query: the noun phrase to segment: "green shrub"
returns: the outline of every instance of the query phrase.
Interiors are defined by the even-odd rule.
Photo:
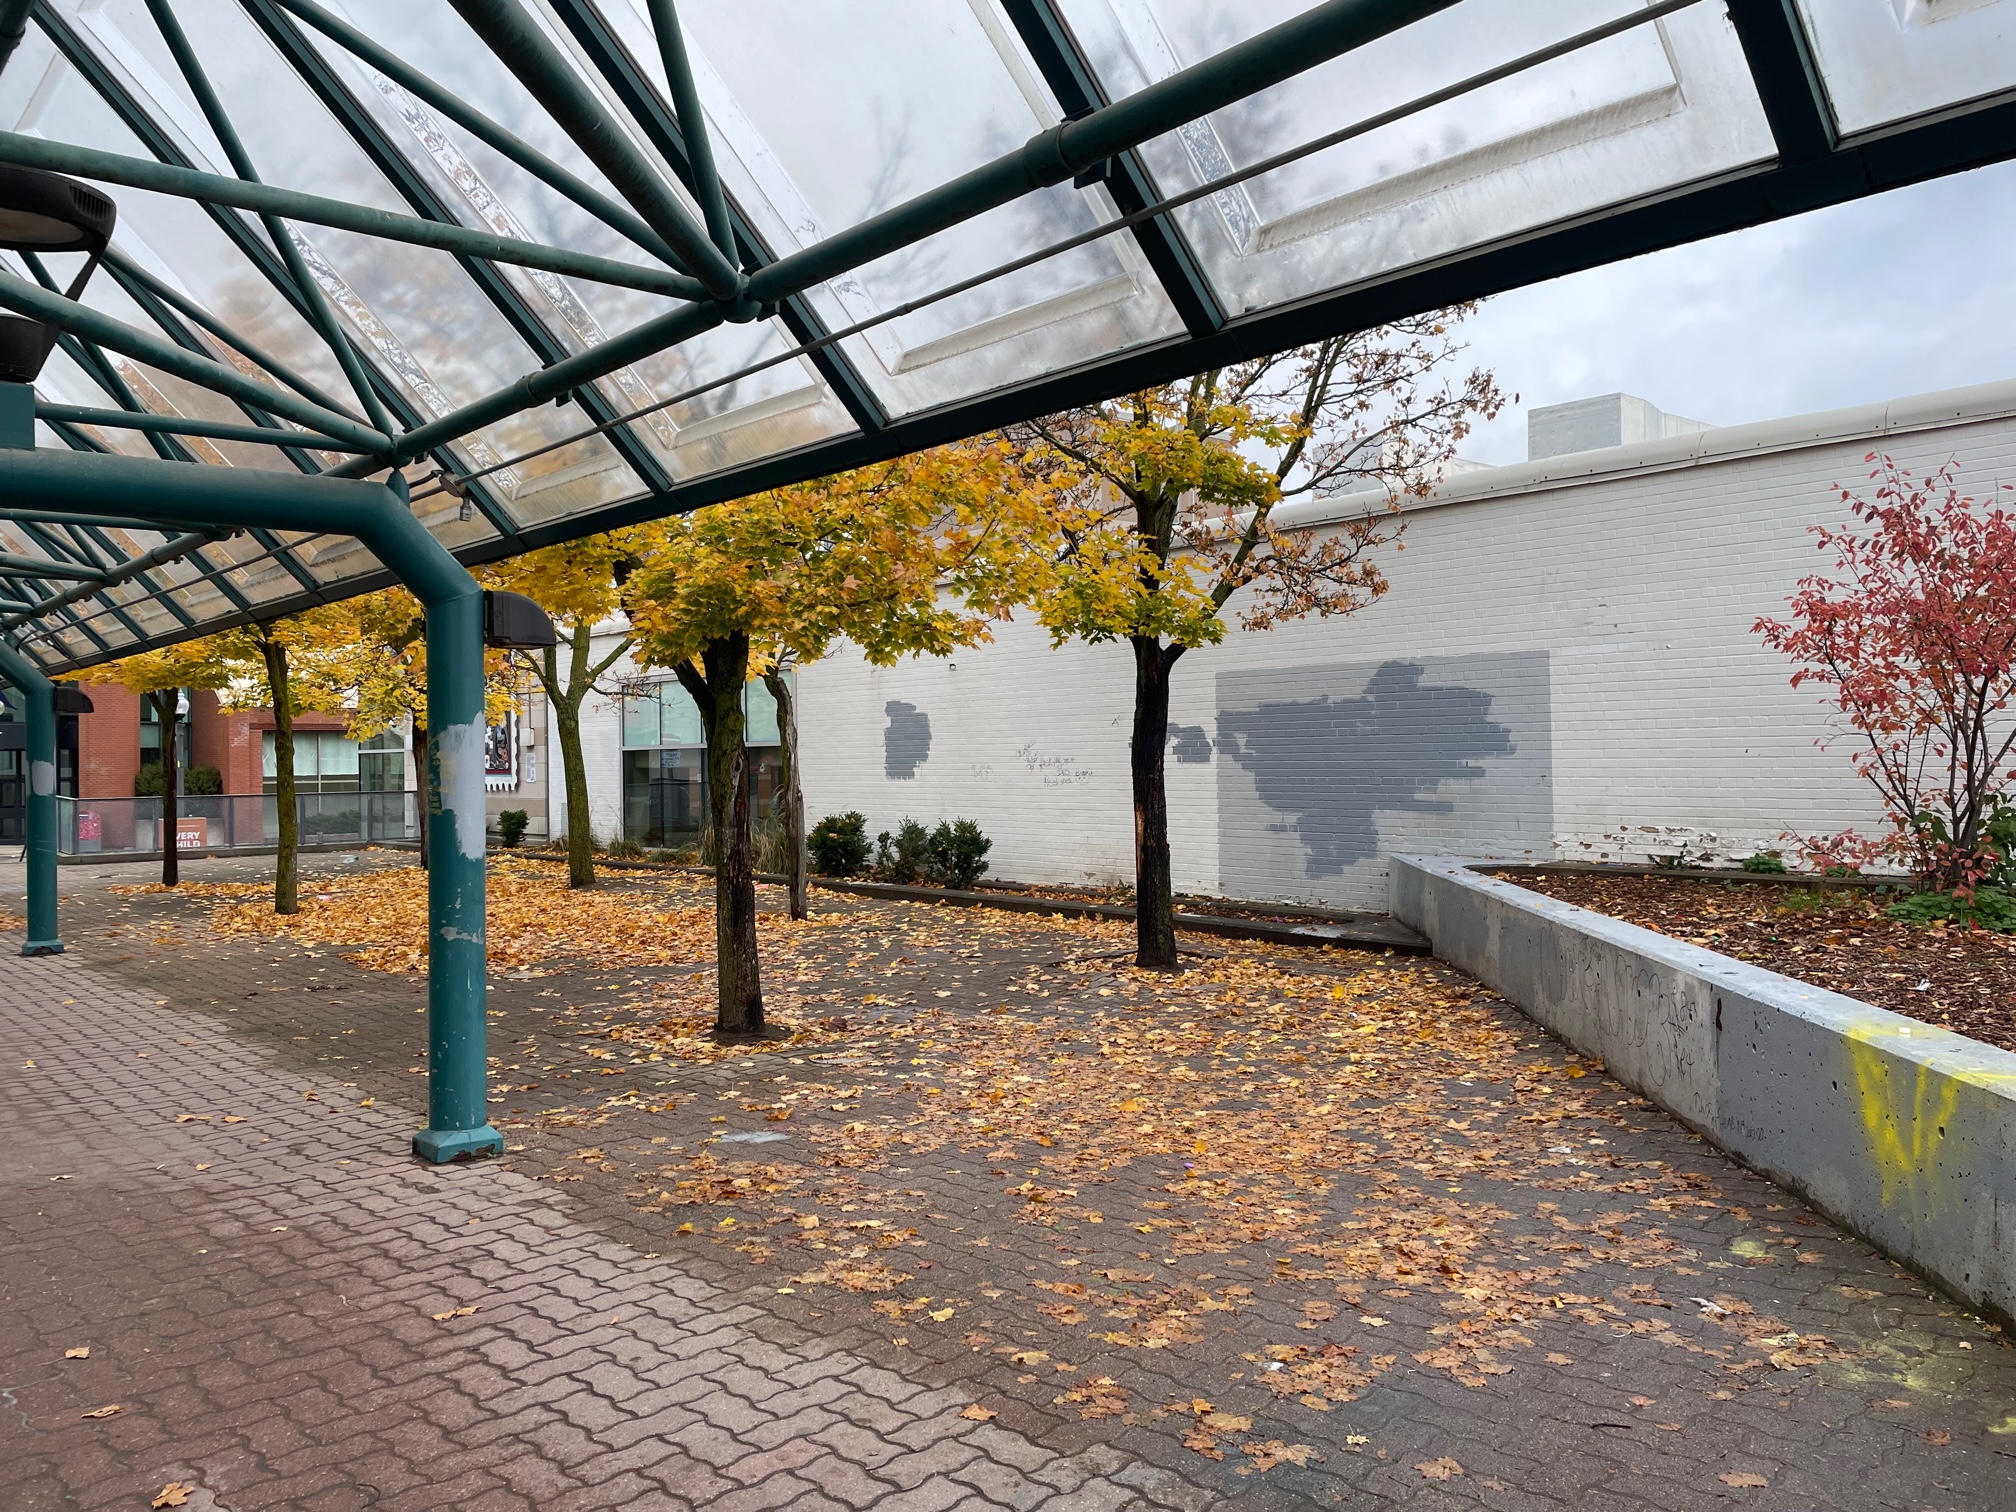
[[[900,884],[914,884],[920,881],[930,860],[931,835],[923,825],[906,817],[893,835],[886,830],[878,834],[874,872],[879,880]]]
[[[1774,852],[1760,852],[1742,859],[1740,864],[1746,872],[1762,874],[1785,874],[1787,869],[1780,855]]]
[[[2016,932],[2016,896],[1999,887],[1983,886],[1975,890],[1971,902],[1953,894],[1934,891],[1914,893],[1884,909],[1887,916],[1910,923],[1927,924],[1944,919],[1998,932]]]
[[[529,825],[529,813],[523,809],[501,811],[497,816],[498,829],[503,848],[514,849],[518,847]]]
[[[1776,906],[1778,911],[1794,913],[1811,913],[1823,911],[1838,904],[1841,900],[1834,889],[1794,887],[1786,890],[1779,898]]]
[[[851,877],[859,874],[867,865],[872,850],[865,832],[865,816],[856,810],[842,814],[828,815],[812,828],[807,837],[812,869],[819,874],[834,877]]]
[[[986,837],[974,820],[960,819],[952,822],[940,822],[930,836],[927,869],[930,880],[950,888],[963,889],[972,887],[989,869],[984,857],[991,849],[991,840]]]
[[[224,792],[223,778],[219,768],[209,765],[194,765],[185,770],[183,785],[184,793],[191,796],[218,796]]]
[[[162,797],[165,793],[165,769],[159,762],[141,765],[134,779],[134,792],[137,797]]]
[[[643,848],[638,842],[624,838],[610,842],[606,854],[610,859],[631,861],[644,859],[645,853]]]

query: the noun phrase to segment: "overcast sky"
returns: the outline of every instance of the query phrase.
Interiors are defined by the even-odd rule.
[[[1492,464],[1524,459],[1527,408],[1621,390],[1638,395],[1665,411],[1716,424],[1736,424],[2016,377],[2016,164],[2003,164],[1592,271],[1491,299],[1464,328],[1471,362],[1494,368],[1502,387],[1523,397],[1463,444],[1462,455]]]

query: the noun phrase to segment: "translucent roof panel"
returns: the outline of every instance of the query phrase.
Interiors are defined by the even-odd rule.
[[[1850,134],[1967,101],[2016,89],[2016,7],[2007,0],[1799,0],[1799,11],[1812,39],[1827,92],[1842,131]]]
[[[1189,190],[1351,124],[1366,123],[1366,134],[1218,192],[1178,214],[1218,287],[1241,312],[1300,297],[1350,278],[1367,278],[1766,158],[1774,146],[1739,47],[1719,5],[1704,4],[1601,41],[1464,96],[1380,126],[1372,123],[1426,96],[1644,6],[1629,0],[1472,0],[1150,143],[1142,155],[1165,190]],[[1067,0],[1067,13],[1110,89],[1129,94],[1287,18],[1300,8],[1289,0],[1253,0],[1234,8],[1199,0]]]
[[[1543,278],[2016,155],[2016,0],[1454,0],[885,0],[871,6],[730,0],[43,0],[0,76],[0,163],[70,174],[118,206],[107,260],[71,300],[83,257],[0,254],[0,306],[62,330],[35,386],[39,450],[115,454],[98,468],[236,468],[287,494],[303,474],[407,479],[414,517],[467,564],[877,459]],[[203,522],[61,518],[34,498],[0,498],[0,630],[56,668],[382,584],[387,571],[356,539],[276,529],[184,536]]]

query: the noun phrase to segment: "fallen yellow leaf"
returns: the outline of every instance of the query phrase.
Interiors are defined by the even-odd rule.
[[[88,1358],[90,1354],[90,1346],[80,1346],[65,1350],[65,1359],[79,1359]]]
[[[151,1509],[159,1509],[180,1507],[186,1504],[189,1494],[197,1488],[193,1484],[176,1481],[171,1481],[165,1485],[149,1504]]]
[[[959,1415],[963,1419],[983,1422],[992,1420],[998,1415],[993,1411],[973,1402],[964,1407]]]
[[[478,1310],[478,1306],[473,1304],[430,1315],[434,1321],[446,1321],[459,1317],[471,1315]]]
[[[1417,1463],[1414,1467],[1424,1478],[1439,1481],[1447,1481],[1453,1478],[1462,1476],[1465,1472],[1460,1463],[1448,1456],[1443,1456],[1431,1461]]]
[[[80,1414],[83,1419],[104,1419],[118,1414],[123,1411],[123,1406],[119,1404],[111,1404]]]

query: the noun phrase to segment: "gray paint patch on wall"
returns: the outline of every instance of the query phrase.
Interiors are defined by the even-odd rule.
[[[1220,884],[1232,895],[1382,904],[1386,856],[1398,852],[1520,853],[1551,850],[1553,823],[1549,666],[1547,652],[1229,671],[1217,678]]]
[[[897,780],[913,779],[917,769],[928,760],[931,746],[930,717],[908,702],[892,700],[884,705],[888,722],[884,734],[885,776]]]
[[[1167,735],[1171,743],[1171,751],[1178,763],[1199,764],[1210,762],[1212,756],[1213,746],[1204,727],[1179,725],[1172,722],[1168,727]]]

